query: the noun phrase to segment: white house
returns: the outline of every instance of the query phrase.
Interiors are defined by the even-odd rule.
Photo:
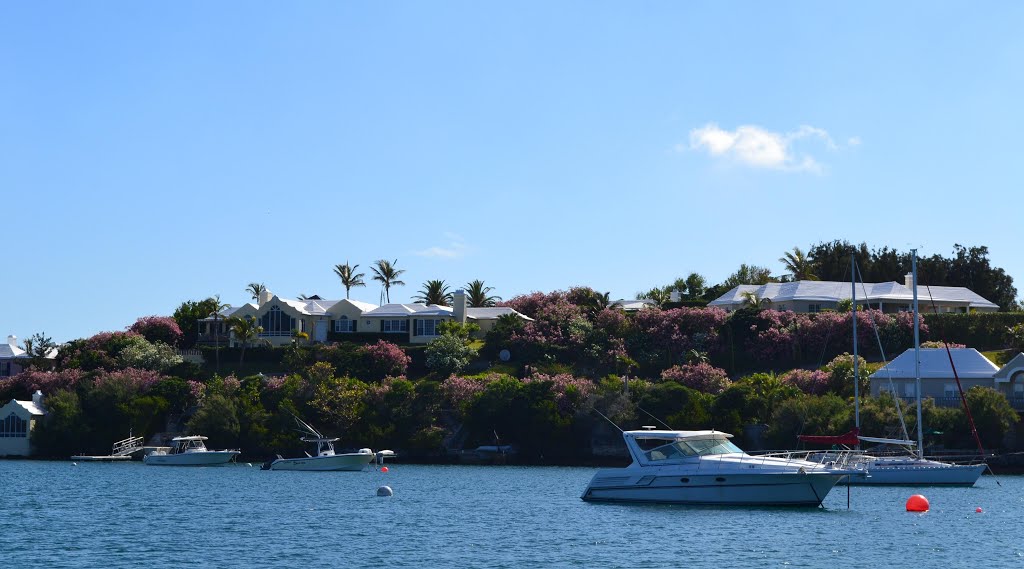
[[[801,280],[785,283],[769,283],[762,285],[738,285],[708,304],[730,311],[744,307],[747,302],[746,293],[751,293],[759,299],[769,300],[772,309],[814,313],[829,309],[836,309],[839,301],[851,299],[851,282]],[[999,306],[964,287],[929,286],[918,284],[918,297],[922,311],[930,311],[932,301],[939,312],[997,312]],[[867,303],[873,308],[881,307],[884,312],[911,311],[913,294],[912,277],[908,273],[903,284],[895,282],[857,284],[856,293],[858,304]]]
[[[440,335],[440,324],[446,321],[453,321],[476,324],[480,329],[478,336],[482,337],[495,326],[500,318],[505,315],[513,315],[526,321],[533,320],[509,307],[468,307],[465,292],[460,289],[453,294],[453,307],[435,305],[415,304],[386,304],[360,314],[360,323],[361,331],[396,335],[396,341],[407,341],[413,343],[426,343]]]
[[[0,377],[5,377],[18,374],[23,370],[23,363],[29,359],[28,354],[24,350],[17,346],[17,337],[13,335],[8,335],[6,344],[0,344]]]
[[[952,406],[959,405],[959,393],[949,356],[944,348],[921,348],[920,356],[921,393],[924,398],[934,398],[939,405],[946,404]],[[881,391],[889,391],[900,397],[909,398],[916,397],[915,386],[915,370],[914,349],[908,349],[870,376],[871,395],[878,396]],[[952,357],[964,392],[975,386],[997,388],[995,376],[1001,369],[974,348],[951,348],[949,353]]]
[[[43,407],[43,394],[37,390],[30,401],[20,401],[12,399],[9,403],[0,408],[0,456],[29,456],[32,450],[30,442],[31,433],[35,428],[37,421],[45,415],[45,411]]]

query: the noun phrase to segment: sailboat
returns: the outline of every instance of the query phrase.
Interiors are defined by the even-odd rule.
[[[986,468],[986,464],[954,464],[925,458],[923,452],[923,434],[920,361],[919,314],[917,287],[917,264],[916,249],[911,249],[913,325],[914,332],[917,441],[860,436],[859,389],[856,319],[856,277],[852,278],[853,322],[853,351],[855,394],[855,427],[851,432],[839,437],[803,436],[798,437],[805,442],[859,446],[859,442],[896,445],[908,450],[907,455],[885,456],[875,456],[868,453],[854,453],[849,459],[848,466],[863,468],[868,476],[843,479],[839,484],[864,485],[924,485],[973,486]],[[856,275],[856,262],[851,258],[851,264]]]

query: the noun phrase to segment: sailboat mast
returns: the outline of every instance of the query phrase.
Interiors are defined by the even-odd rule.
[[[912,275],[913,313],[913,329],[915,362],[915,377],[916,413],[918,441],[918,456],[923,459],[924,446],[923,441],[923,432],[921,390],[920,357],[919,320],[918,291],[917,293],[917,264],[916,249],[911,249]]]
[[[853,369],[854,383],[855,405],[855,426],[859,433],[860,425],[859,400],[858,340],[857,335],[857,313],[856,290],[856,271],[855,256],[851,253],[851,314],[853,337]],[[857,448],[860,446],[858,441]]]

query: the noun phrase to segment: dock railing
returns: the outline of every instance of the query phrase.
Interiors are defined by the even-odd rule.
[[[130,437],[128,438],[114,443],[112,447],[112,456],[126,456],[143,449],[144,437]]]

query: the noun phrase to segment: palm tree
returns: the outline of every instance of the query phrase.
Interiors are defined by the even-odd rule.
[[[356,269],[360,266],[358,264],[354,265],[350,265],[348,261],[344,264],[335,265],[334,272],[339,278],[346,291],[346,299],[348,299],[350,288],[358,286],[365,286],[365,282],[363,281],[364,273],[356,273]]]
[[[221,303],[219,294],[209,298],[213,307],[212,314],[214,321],[215,356],[215,370],[219,373],[219,339],[220,335],[219,330],[218,319],[223,315],[223,311],[229,308],[231,304]]]
[[[804,280],[818,280],[817,276],[813,274],[813,265],[799,247],[794,247],[792,252],[787,252],[779,260],[795,281]]]
[[[246,288],[246,292],[250,293],[253,300],[259,300],[259,295],[267,290],[265,285],[262,283],[257,283],[249,283],[248,287]]]
[[[248,345],[258,339],[263,330],[257,323],[256,319],[252,315],[245,318],[232,317],[227,319],[236,340],[240,342],[242,347],[240,356],[239,365],[243,364],[245,351]]]
[[[404,286],[405,282],[397,279],[406,270],[400,270],[396,268],[397,260],[390,262],[384,259],[380,259],[375,262],[375,266],[370,267],[374,274],[372,279],[382,283],[383,288],[382,295],[387,302],[390,303],[390,299],[389,292],[392,285]]]
[[[452,303],[453,295],[449,291],[449,286],[442,280],[428,280],[423,285],[423,290],[420,291],[419,295],[414,297],[413,300],[427,304],[444,306],[448,306]]]
[[[465,289],[468,306],[477,308],[482,307],[492,307],[498,302],[502,300],[500,296],[488,295],[493,288],[486,286],[482,280],[477,279],[466,284]]]
[[[756,309],[764,308],[772,303],[770,299],[762,297],[758,297],[756,292],[752,291],[745,291],[741,293],[744,305]]]

